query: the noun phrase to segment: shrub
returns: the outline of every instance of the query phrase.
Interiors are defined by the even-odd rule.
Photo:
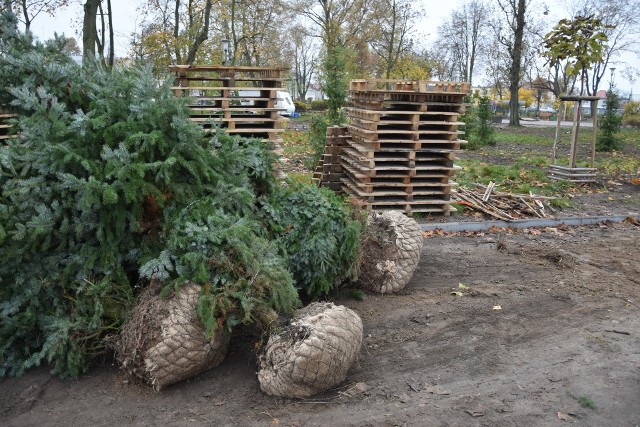
[[[310,107],[312,111],[326,111],[328,107],[327,102],[326,100],[313,100]]]
[[[640,127],[640,101],[630,101],[625,105],[623,118],[624,120],[624,124],[628,126]]]
[[[310,105],[303,101],[295,100],[293,101],[297,112],[305,112],[309,110],[310,109]]]
[[[465,123],[463,128],[465,132],[465,136],[468,142],[467,148],[473,150],[483,146],[496,144],[495,134],[495,130],[492,124],[494,115],[490,107],[490,100],[486,95],[477,99],[477,104],[472,105],[460,119]]]
[[[623,119],[623,116],[617,113],[620,104],[619,97],[616,93],[610,90],[607,93],[605,113],[599,122],[596,149],[599,151],[613,151],[618,149],[620,144],[620,137],[617,135],[620,131]]]
[[[345,278],[353,278],[356,272],[355,261],[362,224],[351,216],[349,206],[331,191],[317,186],[291,183],[291,186],[278,188],[272,195],[263,199],[262,210],[269,228],[277,238],[280,250],[285,256],[289,270],[292,272],[297,287],[313,300],[325,296],[335,289]]]
[[[253,321],[268,309],[289,313],[299,304],[293,278],[299,281],[304,267],[309,260],[310,293],[319,296],[349,263],[352,250],[345,238],[353,235],[337,226],[342,222],[349,231],[358,226],[348,222],[349,212],[340,201],[322,192],[308,197],[308,190],[279,189],[273,176],[271,147],[257,140],[241,140],[222,135],[207,135],[189,119],[187,101],[172,94],[172,81],[158,82],[147,68],[115,68],[112,72],[86,63],[84,69],[65,59],[57,61],[41,46],[33,46],[18,35],[21,42],[1,50],[0,73],[13,68],[22,78],[2,93],[18,111],[19,138],[9,140],[0,157],[0,375],[19,375],[29,367],[48,362],[59,376],[76,376],[87,369],[93,357],[107,350],[106,335],[117,333],[131,307],[136,293],[152,279],[164,283],[166,292],[188,281],[202,286],[198,314],[209,330]],[[289,223],[297,231],[309,228],[300,253],[283,246],[298,234],[285,235]],[[293,209],[285,204],[309,202]],[[306,241],[317,243],[316,255]],[[269,204],[273,211],[259,209]]]

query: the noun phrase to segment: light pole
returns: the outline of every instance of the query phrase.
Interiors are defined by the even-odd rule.
[[[614,74],[616,69],[617,68],[614,67],[610,68],[611,77],[610,80],[610,91],[611,91],[614,85]]]
[[[228,60],[229,56],[229,41],[228,39],[224,39],[221,41],[222,45],[222,65],[227,65]]]

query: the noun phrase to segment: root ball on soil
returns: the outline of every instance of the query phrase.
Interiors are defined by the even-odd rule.
[[[381,213],[372,212],[369,216],[361,246],[362,250],[361,261],[358,278],[355,285],[360,288],[377,293],[392,293],[403,289],[410,280],[419,262],[423,243],[423,235],[417,222],[397,210]]]
[[[363,330],[361,318],[351,309],[329,303],[314,303],[298,311],[288,325],[277,328],[271,335],[259,360],[258,377],[262,391],[270,395],[292,398],[304,398],[327,390],[343,381],[360,350]]]
[[[122,329],[117,349],[118,359],[122,367],[129,376],[149,384],[157,391],[169,385],[191,377],[219,365],[223,361],[228,349],[229,335],[220,331],[216,332],[208,339],[205,329],[198,316],[197,309],[200,286],[193,284],[187,284],[180,287],[179,291],[171,298],[160,298],[159,287],[152,285],[141,294],[139,303],[134,309],[128,321]]]

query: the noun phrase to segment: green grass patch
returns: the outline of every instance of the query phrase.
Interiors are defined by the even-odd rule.
[[[555,181],[547,178],[546,173],[543,169],[533,168],[523,168],[519,164],[503,165],[495,165],[485,162],[477,160],[460,160],[456,163],[463,168],[456,173],[456,180],[459,184],[468,188],[474,188],[476,183],[483,184],[487,184],[492,181],[498,186],[500,191],[522,194],[528,194],[531,192],[536,195],[551,196],[560,196],[568,191],[573,185],[567,181]]]
[[[597,409],[597,405],[593,399],[587,396],[580,396],[576,399],[580,405],[585,408],[593,409],[593,410]]]

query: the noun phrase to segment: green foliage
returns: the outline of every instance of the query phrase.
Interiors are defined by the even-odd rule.
[[[274,310],[287,314],[300,304],[293,279],[313,296],[328,292],[339,278],[350,274],[360,224],[349,219],[349,212],[335,196],[299,187],[279,188],[273,176],[271,146],[256,140],[242,140],[221,134],[207,135],[189,119],[186,100],[172,95],[172,80],[158,82],[148,68],[116,68],[110,72],[92,63],[81,66],[52,54],[45,45],[32,46],[30,38],[16,34],[12,45],[1,45],[0,72],[6,75],[9,69],[20,70],[21,77],[1,92],[19,114],[17,121],[20,137],[8,141],[0,155],[0,376],[21,374],[30,367],[47,362],[61,376],[76,376],[87,369],[93,356],[106,350],[105,335],[117,333],[135,299],[135,291],[153,279],[164,283],[167,290],[188,282],[202,285],[199,313],[209,332],[266,317]]]
[[[613,151],[619,149],[620,143],[620,138],[618,134],[621,128],[623,117],[617,111],[620,107],[620,103],[619,96],[610,89],[607,93],[605,113],[599,122],[596,149],[599,151]]]
[[[323,63],[323,81],[322,86],[323,90],[327,96],[327,117],[330,124],[335,125],[341,124],[346,120],[342,108],[347,96],[347,84],[346,57],[344,48],[338,47],[332,47],[326,54]]]
[[[640,101],[630,101],[625,105],[624,110],[623,123],[628,126],[640,127]]]
[[[330,119],[324,115],[312,116],[308,137],[309,137],[309,145],[311,149],[311,154],[304,164],[307,169],[314,170],[322,155],[326,144],[326,137],[327,129],[330,125]]]
[[[462,166],[462,170],[458,171],[456,181],[462,185],[468,187],[473,187],[475,183],[487,184],[492,181],[501,187],[500,190],[514,193],[527,194],[531,191],[539,195],[556,196],[565,192],[571,187],[570,181],[556,181],[548,179],[544,170],[536,168],[523,168],[521,164],[502,165],[492,164],[475,160],[460,160],[458,163]]]
[[[551,67],[562,61],[566,61],[566,71],[567,75],[577,76],[582,74],[596,63],[602,63],[604,53],[607,48],[608,38],[604,31],[614,26],[604,24],[601,19],[592,16],[577,16],[573,19],[561,19],[551,32],[546,35],[544,41],[545,55]]]
[[[297,100],[292,101],[294,102],[295,110],[298,112],[302,113],[307,111],[311,108],[309,104],[303,101]]]
[[[467,148],[473,150],[477,149],[483,146],[492,145],[496,145],[496,136],[495,130],[492,124],[493,117],[493,113],[490,107],[490,101],[487,95],[477,98],[477,104],[472,104],[468,109],[461,119],[465,124],[464,126],[465,136],[468,142]]]
[[[325,111],[328,109],[328,105],[326,100],[313,100],[310,107],[312,111]]]
[[[342,280],[353,277],[357,273],[354,269],[362,223],[354,219],[349,206],[331,191],[311,185],[291,183],[290,187],[279,188],[271,196],[264,198],[262,208],[267,226],[276,237],[281,251],[287,260],[288,269],[292,272],[297,287],[314,300],[331,293]]]
[[[297,292],[292,283],[292,278],[277,250],[275,243],[269,240],[261,223],[255,219],[257,214],[250,215],[248,211],[255,210],[255,195],[251,192],[236,188],[232,197],[242,201],[243,206],[238,209],[230,209],[224,199],[230,199],[224,188],[220,188],[218,193],[198,200],[184,208],[170,223],[166,237],[167,245],[160,255],[144,264],[140,270],[143,277],[160,280],[167,283],[167,287],[176,287],[185,282],[186,278],[203,286],[202,294],[199,303],[199,314],[209,334],[223,326],[229,333],[237,324],[255,322],[261,314],[270,310],[288,313],[299,304]]]
[[[576,399],[580,405],[581,406],[585,408],[593,409],[593,410],[597,409],[597,405],[593,399],[587,396],[580,396],[576,398]]]

